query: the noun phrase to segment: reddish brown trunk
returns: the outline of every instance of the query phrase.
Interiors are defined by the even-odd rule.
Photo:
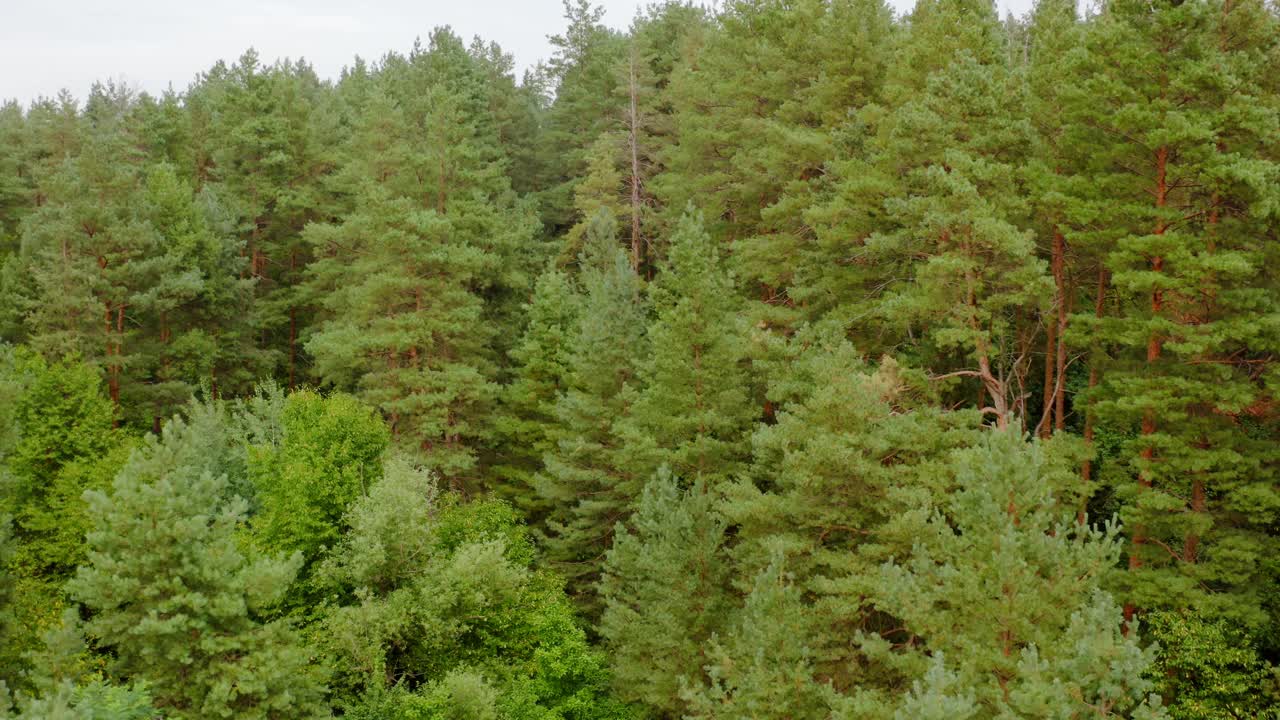
[[[1168,147],[1161,147],[1156,152],[1156,175],[1155,204],[1158,214],[1153,235],[1163,235],[1167,228],[1162,212],[1167,203],[1168,188],[1167,183]],[[1144,563],[1140,554],[1147,541],[1145,526],[1140,522],[1134,524],[1131,549],[1128,563],[1130,570],[1140,569]],[[1150,467],[1155,460],[1155,445],[1148,442],[1139,453],[1144,465],[1138,476],[1139,489],[1140,493],[1152,487],[1153,483]],[[1150,367],[1159,361],[1162,353],[1163,339],[1158,332],[1153,331],[1149,336],[1146,355],[1146,363]],[[1141,426],[1141,436],[1148,437],[1156,433],[1158,428],[1153,407],[1144,411]],[[1158,318],[1163,308],[1163,291],[1158,285],[1152,291],[1150,302],[1152,318]],[[1158,274],[1163,273],[1163,258],[1157,255],[1150,258],[1149,265],[1152,272]],[[1136,609],[1131,602],[1125,605],[1125,620],[1131,620]]]

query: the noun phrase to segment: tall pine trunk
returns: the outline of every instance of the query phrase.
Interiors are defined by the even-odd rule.
[[[1167,228],[1162,213],[1167,204],[1168,187],[1167,176],[1168,148],[1162,146],[1156,150],[1155,163],[1155,175],[1156,185],[1154,193],[1157,218],[1153,234],[1157,236],[1163,235]],[[1140,569],[1143,565],[1142,552],[1147,541],[1145,525],[1140,522],[1134,524],[1128,566],[1131,571]],[[1153,482],[1149,465],[1155,461],[1155,445],[1149,440],[1139,453],[1144,465],[1138,475],[1139,495],[1152,488]],[[1146,356],[1147,373],[1152,373],[1161,358],[1164,340],[1159,333],[1153,330],[1148,337]],[[1154,410],[1148,407],[1143,414],[1140,432],[1145,439],[1157,433],[1158,428]],[[1152,319],[1158,318],[1163,311],[1164,298],[1162,289],[1157,285],[1151,292],[1150,305]],[[1163,273],[1164,258],[1156,254],[1149,259],[1149,270],[1156,275]],[[1132,620],[1136,608],[1130,600],[1125,604],[1124,613],[1127,622]]]

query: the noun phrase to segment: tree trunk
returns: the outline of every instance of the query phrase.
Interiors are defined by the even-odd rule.
[[[297,327],[296,316],[296,307],[291,299],[289,310],[289,350],[288,373],[288,388],[291,393],[295,389]],[[292,281],[294,272],[296,268],[297,250],[293,249],[290,254],[290,280]]]
[[[1100,319],[1104,316],[1107,284],[1107,274],[1104,266],[1099,262],[1096,291],[1095,296],[1095,317]],[[1095,343],[1091,353],[1090,370],[1088,385],[1090,395],[1100,382],[1100,374],[1098,365],[1101,348]],[[1095,418],[1091,409],[1086,409],[1085,420],[1083,434],[1087,445],[1092,451],[1095,435]],[[1092,481],[1092,460],[1086,459],[1082,467],[1082,479],[1086,486]]]
[[[1059,230],[1054,232],[1053,270],[1058,297],[1057,315],[1055,369],[1057,380],[1054,395],[1054,429],[1059,432],[1065,430],[1065,391],[1066,349],[1065,338],[1072,295],[1071,289],[1067,287],[1065,268],[1065,238]]]
[[[640,169],[638,156],[639,122],[636,74],[635,73],[635,49],[633,45],[629,62],[629,144],[631,169],[630,178],[631,240],[631,257],[633,270],[639,274],[642,259]]]
[[[1046,322],[1045,368],[1043,390],[1043,402],[1042,417],[1037,426],[1036,434],[1043,438],[1047,438],[1051,435],[1052,427],[1052,410],[1056,393],[1057,376],[1055,372],[1056,367],[1057,325],[1056,321]],[[1060,294],[1055,300],[1055,304],[1061,304]]]
[[[1167,205],[1167,167],[1168,147],[1160,147],[1156,152],[1156,174],[1155,205],[1159,213]],[[1145,526],[1139,521],[1133,526],[1132,542],[1128,566],[1131,571],[1143,567],[1142,550],[1147,541]],[[1139,495],[1154,485],[1149,466],[1155,459],[1155,446],[1149,441],[1139,453],[1145,465],[1138,475]],[[1163,340],[1159,333],[1153,331],[1148,338],[1146,357],[1148,372],[1152,372],[1156,363],[1161,359]],[[1156,433],[1158,426],[1153,408],[1144,410],[1140,432],[1143,437],[1148,437]],[[1159,317],[1163,309],[1163,291],[1158,285],[1152,291],[1150,300],[1152,318]],[[1152,256],[1149,262],[1150,270],[1157,275],[1163,272],[1163,256]],[[1163,235],[1166,229],[1164,217],[1157,217],[1153,235]],[[1136,608],[1129,601],[1124,607],[1126,621],[1132,620]]]

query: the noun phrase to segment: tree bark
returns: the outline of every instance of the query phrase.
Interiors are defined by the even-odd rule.
[[[635,69],[635,49],[633,44],[629,61],[629,143],[631,171],[630,176],[631,240],[631,257],[633,270],[639,274],[642,258],[641,215],[641,184],[638,146],[639,130],[638,92]]]
[[[1055,359],[1056,385],[1054,395],[1054,429],[1058,432],[1065,430],[1066,343],[1065,338],[1069,315],[1072,293],[1067,285],[1065,269],[1065,238],[1059,229],[1054,234],[1053,269],[1058,296]]]
[[[1168,194],[1167,177],[1168,148],[1162,146],[1156,150],[1156,173],[1155,204],[1158,214],[1166,207]],[[1142,550],[1147,541],[1145,525],[1140,522],[1134,524],[1128,565],[1130,570],[1137,570],[1143,566]],[[1149,440],[1139,453],[1145,466],[1138,473],[1139,495],[1151,488],[1153,483],[1149,465],[1155,461],[1155,446]],[[1164,339],[1158,332],[1152,331],[1148,338],[1146,360],[1149,373],[1161,358]],[[1140,433],[1144,437],[1149,437],[1157,432],[1158,426],[1153,408],[1147,408],[1143,414]],[[1150,306],[1152,318],[1159,317],[1163,309],[1163,290],[1158,286],[1151,291]],[[1164,258],[1156,255],[1149,259],[1149,269],[1157,275],[1163,272]],[[1153,234],[1159,236],[1164,234],[1167,228],[1163,217],[1158,215]],[[1124,612],[1126,621],[1131,621],[1136,609],[1130,600],[1125,606]]]

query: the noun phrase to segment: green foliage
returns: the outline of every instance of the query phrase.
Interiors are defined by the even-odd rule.
[[[1065,87],[1067,138],[1076,149],[1090,149],[1070,187],[1069,219],[1077,228],[1077,243],[1090,251],[1109,277],[1108,305],[1100,317],[1076,315],[1089,340],[1107,351],[1093,362],[1104,374],[1090,396],[1097,422],[1127,440],[1102,478],[1119,502],[1130,535],[1129,572],[1117,579],[1116,588],[1132,609],[1189,608],[1212,615],[1221,614],[1256,631],[1269,621],[1258,597],[1276,578],[1274,524],[1279,505],[1273,437],[1254,436],[1245,429],[1275,395],[1270,374],[1247,359],[1272,352],[1276,338],[1269,330],[1277,313],[1274,243],[1257,241],[1275,213],[1280,168],[1273,153],[1259,151],[1280,121],[1280,110],[1260,84],[1275,43],[1276,17],[1255,3],[1165,3],[1154,5],[1117,0],[1091,24],[1064,69],[1074,80]]]
[[[113,428],[115,410],[103,391],[99,375],[93,368],[71,359],[51,364],[22,347],[6,353],[0,366],[0,380],[7,396],[0,434],[0,485],[4,490],[0,511],[14,518],[12,539],[2,570],[14,588],[7,611],[15,622],[6,640],[5,677],[11,688],[24,688],[28,683],[18,677],[29,666],[23,655],[38,648],[42,634],[54,626],[67,602],[61,585],[85,558],[85,535],[92,527],[82,495],[86,490],[105,489],[128,457],[132,444]]]
[[[16,699],[19,717],[42,718],[63,718],[78,720],[147,720],[160,717],[144,684],[114,685],[105,681],[92,667],[94,663],[80,631],[78,613],[68,609],[63,615],[59,626],[45,634],[43,649],[27,654],[33,668],[28,674],[28,685],[33,692],[18,692]]]
[[[902,524],[914,527],[915,544],[909,556],[890,560],[862,589],[875,607],[901,620],[903,630],[864,637],[863,650],[870,658],[924,677],[930,662],[925,652],[895,653],[890,649],[898,631],[919,640],[930,652],[964,660],[951,668],[955,677],[932,670],[924,690],[936,694],[945,678],[974,700],[981,715],[1013,713],[1023,717],[1070,717],[1100,706],[1119,716],[1163,717],[1158,696],[1147,697],[1154,685],[1141,675],[1155,662],[1154,651],[1140,649],[1135,632],[1123,633],[1120,608],[1098,587],[1116,562],[1121,550],[1115,526],[1098,529],[1077,523],[1070,509],[1059,506],[1052,497],[1053,475],[1062,471],[1034,444],[1028,444],[1017,432],[994,432],[974,447],[956,451],[949,471],[955,473],[957,491],[930,500],[903,515]]]
[[[300,553],[309,565],[340,540],[346,529],[342,522],[347,509],[380,476],[382,455],[390,439],[385,424],[371,409],[348,395],[324,397],[308,390],[288,395],[279,419],[281,433],[277,444],[248,446],[248,470],[254,486],[257,511],[253,519],[253,533],[261,546],[277,553]]]
[[[110,493],[87,492],[94,529],[89,535],[90,556],[69,585],[72,595],[95,613],[85,627],[99,644],[114,651],[113,672],[148,682],[156,705],[174,717],[218,717],[263,718],[319,716],[323,686],[295,632],[283,621],[262,622],[257,619],[283,598],[301,563],[301,558],[246,557],[237,546],[236,530],[245,519],[246,501],[228,493],[229,482],[218,453],[209,449],[225,442],[222,413],[214,406],[197,406],[190,421],[174,420],[135,453],[116,478]]]
[[[14,549],[11,519],[7,516],[0,516],[0,687],[0,704],[7,700],[8,689],[15,685],[21,673],[20,657],[16,651],[21,647],[17,641],[19,630],[12,607],[14,597],[15,583],[10,571],[10,564]]]
[[[535,284],[532,298],[527,306],[527,326],[521,339],[509,354],[516,364],[513,380],[504,387],[501,397],[503,414],[495,423],[504,457],[492,470],[501,480],[497,492],[533,516],[543,515],[548,509],[533,490],[534,478],[542,466],[544,456],[555,449],[559,428],[554,414],[558,395],[568,388],[573,336],[580,312],[581,298],[567,275],[554,269],[540,275]]]
[[[114,83],[0,107],[0,615],[0,713],[25,717],[635,719],[1274,717],[1280,641],[1280,143],[1280,17],[1272,0],[1103,0],[1085,12],[1072,0],[1037,0],[1029,16],[1003,19],[989,0],[918,0],[910,10],[878,0],[732,0],[709,7],[671,0],[640,10],[626,29],[588,0],[568,0],[551,57],[516,78],[516,59],[495,44],[436,27],[410,47],[324,78],[305,61],[265,61],[252,49],[157,97]]]
[[[98,679],[82,685],[73,685],[66,681],[51,692],[37,699],[30,699],[19,703],[19,711],[16,717],[49,720],[150,720],[161,717],[158,710],[153,707],[150,696],[145,688],[111,685]]]
[[[598,213],[588,234],[588,243],[579,259],[580,277],[585,292],[568,359],[567,387],[557,398],[554,410],[559,426],[555,446],[544,458],[545,470],[534,479],[539,497],[552,508],[546,523],[548,531],[548,556],[569,580],[570,592],[591,607],[590,585],[598,572],[615,524],[626,514],[643,481],[623,460],[623,442],[617,427],[631,410],[638,363],[649,348],[645,337],[646,307],[642,296],[643,282],[632,269],[616,240],[616,227],[610,217]]]
[[[1277,697],[1274,670],[1258,657],[1249,638],[1220,619],[1211,621],[1193,614],[1161,612],[1146,616],[1146,635],[1158,648],[1155,663],[1148,669],[1148,675],[1168,705],[1169,715],[1173,720],[1207,720],[1211,718],[1280,718],[1280,701]]]
[[[28,352],[17,351],[11,371],[24,388],[12,407],[12,421],[17,427],[17,441],[9,452],[6,465],[17,481],[12,500],[18,508],[39,507],[47,502],[43,496],[62,467],[78,460],[96,458],[113,445],[114,410],[110,401],[103,395],[101,379],[92,368],[73,359],[51,364]]]
[[[346,151],[349,161],[335,182],[350,197],[353,206],[337,221],[309,225],[303,237],[317,258],[308,268],[308,290],[323,311],[306,347],[314,355],[316,375],[339,388],[353,391],[386,414],[395,437],[448,477],[471,487],[479,486],[475,455],[493,434],[491,416],[498,394],[494,350],[505,346],[512,298],[529,284],[526,272],[537,258],[530,250],[534,222],[526,207],[515,198],[501,169],[497,139],[481,108],[484,101],[477,62],[451,33],[442,29],[432,35],[428,49],[417,48],[408,59],[390,55],[369,83],[367,102],[355,118]]]
[[[757,578],[738,619],[722,639],[713,637],[707,651],[708,663],[705,667],[709,680],[708,685],[693,692],[685,691],[695,718],[726,718],[768,715],[787,717],[822,717],[834,695],[832,688],[813,677],[813,651],[805,644],[814,631],[808,625],[812,617],[802,603],[800,590],[789,581],[784,571],[782,558],[779,554]]]
[[[723,622],[729,566],[723,554],[727,524],[716,508],[716,497],[704,481],[697,481],[687,490],[682,490],[672,474],[663,468],[646,484],[628,528],[619,524],[613,546],[608,553],[599,589],[605,605],[599,631],[609,645],[617,685],[623,697],[638,700],[668,713],[678,713],[686,707],[679,691],[685,684],[701,685],[703,675],[704,645]]]
[[[682,478],[704,477],[710,482],[738,473],[745,459],[748,430],[760,411],[753,401],[746,359],[745,333],[735,312],[737,308],[732,279],[719,260],[719,251],[704,228],[702,218],[691,206],[676,227],[662,272],[650,287],[650,300],[656,316],[647,333],[652,353],[640,367],[642,387],[620,432],[626,443],[626,461],[632,472],[646,478],[664,464]]]
[[[337,667],[341,702],[357,717],[452,717],[457,716],[492,717],[498,707],[502,717],[557,718],[619,718],[624,709],[607,695],[607,677],[602,660],[589,648],[557,581],[531,568],[532,551],[511,507],[497,501],[456,504],[437,502],[432,479],[425,473],[403,465],[392,469],[349,511],[352,530],[328,565],[331,582],[354,589],[354,603],[333,609],[325,623],[324,642]]]

